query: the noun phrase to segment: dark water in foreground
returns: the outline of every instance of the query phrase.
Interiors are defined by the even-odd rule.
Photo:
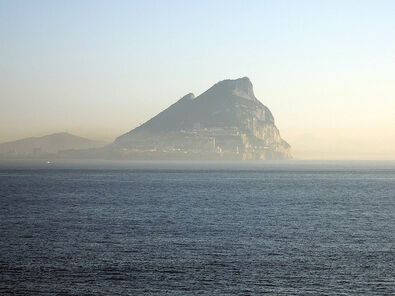
[[[392,295],[395,291],[394,275],[395,247],[395,163],[284,163],[213,164],[189,163],[165,164],[143,163],[84,165],[38,165],[26,170],[21,164],[0,166],[0,294],[30,295],[250,295],[266,293],[270,295]]]

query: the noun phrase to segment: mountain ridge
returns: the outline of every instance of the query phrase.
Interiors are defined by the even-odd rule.
[[[102,147],[108,143],[105,142],[92,140],[65,132],[60,132],[38,137],[29,137],[7,142],[0,143],[0,154],[4,157],[37,157],[49,154],[55,154],[67,150],[73,150],[97,148]]]
[[[220,158],[224,157],[248,159],[280,159],[291,158],[290,145],[280,137],[280,133],[275,125],[273,116],[270,110],[255,97],[252,84],[248,77],[236,79],[228,79],[218,82],[197,97],[190,93],[184,96],[166,109],[136,128],[118,137],[114,142],[114,147],[121,149],[125,155],[128,149],[131,154],[143,153],[148,151],[175,155],[177,150],[180,154],[188,154],[192,157],[203,153],[203,157],[213,153]]]

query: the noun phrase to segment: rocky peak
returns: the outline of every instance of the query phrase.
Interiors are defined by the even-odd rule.
[[[244,77],[239,79],[234,80],[235,86],[234,91],[233,91],[236,95],[240,95],[244,97],[249,97],[247,98],[255,99],[255,96],[253,90],[253,86],[249,78],[248,77]]]
[[[256,100],[253,90],[253,85],[248,77],[242,77],[244,78],[234,79],[235,80],[230,79],[224,80],[219,82],[212,87],[208,92],[215,95],[233,95],[247,99]]]
[[[247,77],[220,81],[203,93],[195,98],[193,94],[189,93],[175,103],[140,126],[117,138],[114,144],[134,151],[141,150],[143,154],[153,149],[162,153],[169,155],[178,151],[185,157],[192,154],[217,153],[223,152],[233,156],[248,159],[259,159],[286,158],[290,157],[289,146],[280,136],[279,132],[274,123],[274,119],[269,109],[258,100],[254,95],[252,83]],[[239,152],[244,154],[240,156]]]

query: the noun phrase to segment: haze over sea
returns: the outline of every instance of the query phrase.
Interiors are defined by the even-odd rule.
[[[250,295],[266,293],[270,295],[393,295],[394,291],[395,192],[395,162],[317,161],[245,162],[56,162],[48,164],[38,161],[21,162],[9,161],[0,164],[0,294],[5,295],[212,295]]]

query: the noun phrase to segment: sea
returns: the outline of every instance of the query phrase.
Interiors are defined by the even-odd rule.
[[[212,162],[46,161],[0,161],[0,295],[395,295],[395,161],[340,161]]]

